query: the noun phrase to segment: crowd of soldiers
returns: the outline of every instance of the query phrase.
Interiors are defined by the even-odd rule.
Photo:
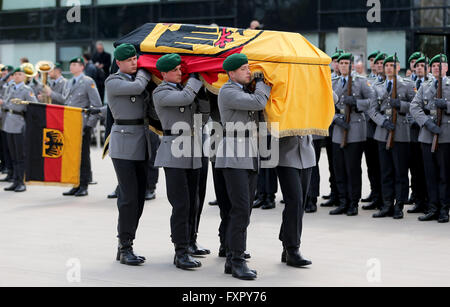
[[[335,97],[336,114],[330,130],[330,137],[325,140],[330,168],[331,195],[324,207],[339,206],[329,213],[333,215],[344,214],[351,216],[358,214],[358,206],[361,196],[361,168],[362,154],[365,154],[371,190],[369,197],[361,201],[369,204],[362,206],[363,210],[380,210],[372,216],[376,218],[390,217],[403,219],[404,204],[415,204],[407,213],[424,213],[418,220],[423,221],[437,220],[440,224],[449,222],[450,188],[448,184],[450,177],[450,100],[450,82],[447,78],[448,64],[446,55],[439,54],[430,58],[420,52],[413,53],[408,60],[412,74],[407,77],[399,77],[400,65],[397,55],[390,55],[377,51],[369,55],[370,71],[367,77],[358,74],[351,70],[353,59],[353,55],[338,49],[332,56],[333,64],[332,84]],[[307,204],[307,211],[312,212],[317,209],[314,201]],[[412,194],[409,198],[409,170],[411,174],[411,184]],[[346,144],[342,144],[345,137]],[[313,194],[312,199],[318,196]]]

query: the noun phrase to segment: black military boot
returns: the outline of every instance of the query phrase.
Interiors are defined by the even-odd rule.
[[[261,207],[261,209],[266,210],[274,209],[276,206],[275,199],[275,195],[269,195],[265,198],[265,202]]]
[[[186,270],[187,269],[192,269],[201,267],[201,262],[193,258],[188,254],[188,250],[187,246],[179,245],[175,245],[175,248],[174,265],[178,268]]]
[[[438,223],[448,223],[449,221],[449,209],[450,205],[446,204],[448,205],[442,205],[441,209],[440,210],[440,214],[438,219]]]
[[[427,201],[423,200],[416,199],[416,201],[413,208],[406,211],[409,213],[425,213],[427,207],[426,202]]]
[[[348,208],[348,204],[347,199],[339,199],[339,207],[329,212],[331,213],[328,214],[333,215],[341,215],[347,213]]]
[[[266,204],[266,199],[265,195],[258,195],[254,202],[253,203],[253,208],[257,209],[258,208],[259,208],[263,206]]]
[[[146,201],[155,199],[156,198],[156,194],[154,190],[147,190],[145,194],[145,199]]]
[[[74,195],[76,197],[83,197],[88,195],[88,187],[86,186],[80,186],[79,188]]]
[[[26,187],[24,183],[22,182],[20,183],[19,183],[17,187],[14,190],[14,192],[24,192],[26,191]]]
[[[346,213],[347,216],[357,216],[358,214],[358,202],[351,202]]]
[[[362,208],[364,210],[377,210],[381,209],[381,208],[383,204],[379,195],[375,194],[374,194],[372,198],[372,202],[371,202],[367,205],[363,205]]]
[[[117,199],[118,197],[118,193],[117,189],[115,190],[110,194],[106,196],[108,197],[106,198],[111,199]]]
[[[368,197],[361,200],[362,203],[372,203],[374,200],[374,193],[372,190],[370,194]]]
[[[72,188],[72,189],[68,191],[63,193],[63,196],[74,196],[76,194],[80,187],[76,187]]]
[[[232,261],[231,263],[232,256],[231,252],[227,252],[226,256],[226,260],[224,269],[224,273],[227,274],[232,274]],[[249,270],[256,275],[258,275],[257,274],[256,270]]]
[[[339,206],[339,202],[337,198],[333,196],[330,199],[325,202],[320,204],[321,207],[330,207]]]
[[[301,268],[299,267],[304,267],[312,264],[312,262],[302,257],[299,251],[299,248],[287,248],[286,251],[286,264],[289,266],[296,267]]]
[[[427,221],[438,220],[439,216],[439,212],[440,213],[437,205],[432,203],[429,203],[429,206],[427,210],[427,214],[426,214],[423,216],[418,217],[418,220],[421,221]]]
[[[210,250],[202,247],[196,241],[192,243],[191,243],[188,248],[188,253],[193,256],[204,256],[210,254]]]
[[[393,218],[396,219],[403,219],[404,216],[403,211],[404,207],[404,203],[400,201],[397,201],[395,205],[394,210]]]
[[[257,274],[256,271],[249,269],[245,260],[243,252],[233,251],[232,250],[231,257],[231,262],[232,276],[239,279],[244,280],[253,280],[257,278]]]
[[[145,257],[135,255],[132,248],[133,242],[132,240],[123,240],[119,239],[119,245],[116,260],[123,264],[135,266],[142,264],[145,262]]]
[[[383,206],[380,211],[374,214],[373,213],[373,218],[377,218],[392,217],[394,214],[394,201],[392,200],[383,200]]]
[[[331,193],[327,195],[323,195],[322,198],[326,200],[330,200],[332,197],[332,193]]]
[[[308,213],[313,213],[317,211],[317,197],[312,197],[308,196],[307,198],[307,202],[305,208],[305,212]]]
[[[219,257],[223,258],[227,256],[226,252],[226,248],[222,243],[219,248],[218,257]]]
[[[14,182],[13,184],[9,186],[4,188],[4,191],[15,191],[15,190],[19,185],[19,183],[18,182]]]

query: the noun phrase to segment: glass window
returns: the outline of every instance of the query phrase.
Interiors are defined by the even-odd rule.
[[[443,20],[443,16],[444,10],[442,9],[421,9],[423,10],[419,10],[415,11],[414,16],[415,23],[414,24],[419,27],[442,27],[444,24]]]
[[[9,10],[24,9],[37,8],[52,7],[56,6],[56,0],[36,0],[32,1],[26,0],[3,0],[2,2],[0,1],[2,4],[2,10]]]
[[[126,0],[128,1],[120,0],[97,0],[97,4],[100,5],[105,5],[124,4],[139,3],[156,2],[160,2],[160,0]]]
[[[416,48],[413,50],[420,50],[423,52],[430,58],[437,54],[444,52],[445,36],[435,35],[417,35],[415,40]]]
[[[65,7],[78,5],[79,2],[79,5],[90,5],[92,4],[92,0],[61,0],[61,7]]]

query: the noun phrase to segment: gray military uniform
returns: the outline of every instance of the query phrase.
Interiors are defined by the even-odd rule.
[[[114,120],[132,120],[145,119],[147,112],[147,104],[146,100],[150,96],[144,94],[147,85],[151,78],[151,74],[142,69],[137,72],[135,80],[130,79],[128,75],[118,72],[108,77],[105,82],[109,104]],[[121,125],[114,123],[111,129],[109,151],[110,158],[129,160],[142,161],[146,160],[146,154],[151,152],[150,138],[148,124],[136,125]]]
[[[262,82],[257,82],[254,94],[244,92],[243,88],[238,84],[229,80],[220,90],[218,98],[218,103],[222,124],[225,132],[227,123],[241,123],[245,125],[257,122],[258,112],[264,110],[270,95],[271,87]],[[257,130],[250,131],[251,139],[245,136],[245,131],[234,130],[238,131],[236,136],[233,131],[228,131],[222,142],[218,146],[216,161],[216,168],[225,168],[240,169],[257,170],[259,163],[259,157],[255,140],[257,140]],[[226,147],[229,142],[233,149],[233,153]],[[257,165],[255,165],[255,157],[257,160]],[[250,155],[250,147],[253,155]],[[244,148],[245,152],[239,150]]]
[[[427,144],[431,144],[433,140],[434,136],[429,130],[424,127],[424,124],[430,119],[436,122],[437,118],[437,111],[433,100],[436,96],[437,91],[434,85],[436,79],[433,77],[421,86],[415,97],[411,103],[410,110],[411,114],[417,123],[422,127],[419,136],[419,142]],[[439,136],[439,143],[450,143],[450,79],[444,77],[443,82],[443,98],[447,99],[447,109],[443,110],[442,123],[441,127],[443,132]]]
[[[310,135],[306,136],[295,136],[285,137],[276,141],[279,144],[273,143],[272,147],[278,145],[279,145],[279,159],[278,166],[285,167],[289,167],[297,169],[306,169],[314,167],[316,164],[315,152],[313,144],[313,137]]]
[[[59,101],[64,101],[65,105],[73,107],[83,108],[87,108],[93,107],[98,108],[102,107],[101,99],[93,79],[82,74],[76,82],[77,83],[73,84],[74,78],[68,80],[63,89],[62,94],[57,93],[53,92],[51,98]],[[83,112],[83,127],[95,127],[98,119],[98,115],[89,115]]]
[[[372,102],[376,101],[375,92],[366,78],[355,74],[353,77],[352,93],[357,100],[357,113],[352,107],[350,126],[348,133],[347,143],[366,142],[367,134],[367,129],[366,118],[364,111],[368,110]],[[344,99],[347,94],[348,84],[347,80],[344,87],[343,77],[337,77],[332,80],[333,89],[334,93],[338,96],[338,100],[335,104],[337,113],[336,113],[335,118],[341,118],[345,120],[345,104],[343,103]],[[335,124],[334,126],[332,142],[339,144],[343,141],[344,129]]]
[[[185,86],[182,90],[175,85],[163,81],[153,92],[153,100],[157,114],[165,131],[171,131],[173,124],[183,122],[189,126],[189,131],[183,131],[183,137],[178,136],[178,131],[172,131],[173,135],[164,135],[158,149],[155,161],[155,167],[162,167],[186,169],[198,169],[202,167],[201,156],[201,150],[199,154],[194,156],[194,150],[196,146],[201,149],[202,138],[201,121],[199,127],[194,126],[194,115],[198,109],[198,103],[194,102],[197,94],[203,85],[201,81],[194,78],[190,78]],[[175,157],[171,148],[177,148],[181,151],[186,150],[182,147],[188,143],[187,136],[191,140],[190,156],[181,155],[180,157]]]
[[[49,82],[51,90],[52,90],[51,97],[53,105],[54,104],[58,104],[62,105],[64,104],[64,100],[62,100],[62,94],[67,82],[67,79],[62,76],[56,80],[52,80]],[[55,93],[59,94],[60,95],[55,95]]]
[[[14,85],[9,88],[7,100],[4,106],[5,112],[2,130],[8,133],[13,134],[20,134],[24,133],[25,125],[25,121],[23,115],[19,114],[14,114],[14,112],[22,113],[26,112],[27,106],[26,104],[18,104],[11,102],[11,98],[12,99],[16,98],[24,101],[37,102],[36,96],[30,87],[24,84],[23,84],[17,88]]]
[[[381,142],[386,142],[389,135],[388,130],[382,127],[382,126],[386,119],[392,121],[393,108],[390,104],[391,93],[387,93],[388,80],[376,83],[374,87],[377,99],[372,102],[368,113],[370,117],[377,125],[377,127],[374,135],[374,139]],[[407,117],[409,111],[410,101],[415,97],[414,84],[412,81],[397,76],[397,96],[401,103],[400,111],[398,110],[397,120],[395,128],[395,133],[394,142],[410,142],[410,124]]]

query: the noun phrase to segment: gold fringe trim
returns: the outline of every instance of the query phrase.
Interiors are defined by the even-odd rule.
[[[203,83],[206,89],[212,93],[216,95],[218,95],[220,90],[221,89],[218,89],[207,82],[205,81],[204,80],[201,76],[201,79],[203,79]]]
[[[149,124],[149,129],[153,132],[160,136],[163,136],[163,132],[150,125]]]
[[[49,182],[31,181],[26,181],[24,182],[28,185],[37,186],[57,186],[66,187],[70,186],[75,187],[79,186],[79,182],[75,184],[73,183],[65,183]]]
[[[109,151],[109,143],[111,134],[110,133],[105,141],[103,148],[102,155],[102,160],[108,155]]]
[[[316,129],[287,129],[289,130],[278,131],[279,137],[282,138],[292,136],[301,136],[314,135],[327,137],[329,134],[328,130]]]

